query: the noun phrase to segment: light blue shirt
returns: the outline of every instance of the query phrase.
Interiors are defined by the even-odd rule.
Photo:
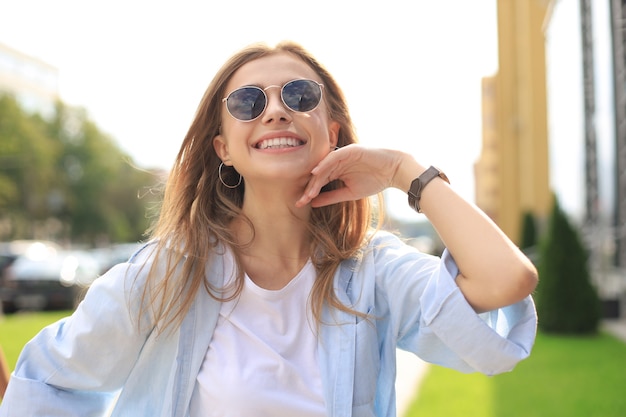
[[[396,347],[413,352],[425,361],[467,372],[480,372],[491,375],[512,370],[517,363],[529,355],[535,339],[537,318],[531,297],[509,307],[479,315],[469,306],[455,282],[459,270],[447,250],[441,258],[420,253],[389,233],[379,231],[360,258],[344,262],[335,275],[336,294],[344,304],[372,316],[372,321],[343,312],[327,309],[323,311],[318,350],[328,416],[395,416]],[[187,417],[196,379],[218,318],[220,304],[205,291],[200,291],[180,327],[159,332],[146,314],[142,319],[145,326],[137,326],[140,295],[153,259],[151,251],[144,248],[127,263],[119,265],[96,280],[73,315],[47,327],[24,347],[0,409],[0,417],[50,416],[103,416],[113,406],[112,417]],[[207,267],[207,278],[218,285],[222,283],[224,266],[222,257],[216,256]]]

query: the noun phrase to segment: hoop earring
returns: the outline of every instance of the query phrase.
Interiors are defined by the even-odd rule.
[[[230,189],[232,189],[236,188],[241,184],[242,178],[241,174],[239,174],[239,181],[234,185],[230,185],[226,183],[223,179],[222,174],[222,169],[225,163],[221,162],[218,169],[218,176],[221,183],[226,187]]]

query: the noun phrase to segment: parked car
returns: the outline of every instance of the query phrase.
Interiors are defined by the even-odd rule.
[[[128,261],[130,257],[142,247],[144,246],[144,243],[138,242],[132,242],[130,243],[114,243],[109,246],[91,250],[90,253],[98,260],[101,269],[100,274],[106,273],[109,269],[118,264]]]
[[[52,243],[39,241],[19,241],[13,242],[7,257],[14,257],[3,270],[2,279],[0,286],[0,296],[3,312],[10,313],[19,310],[66,309],[73,309],[81,299],[85,289],[97,278],[101,268],[98,263],[87,251],[67,251]]]

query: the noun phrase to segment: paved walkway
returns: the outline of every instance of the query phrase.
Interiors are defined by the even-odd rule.
[[[401,417],[405,415],[408,408],[415,398],[418,393],[419,386],[428,369],[429,365],[411,353],[398,349],[397,352],[397,366],[396,389],[396,394],[397,416]]]
[[[601,328],[603,329],[624,341],[626,344],[626,317],[619,319],[611,319],[603,320]]]

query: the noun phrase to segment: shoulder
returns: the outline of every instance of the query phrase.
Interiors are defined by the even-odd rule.
[[[172,246],[169,242],[165,242],[161,240],[156,239],[147,242],[131,255],[129,259],[126,263],[133,269],[140,269],[144,270],[147,268],[151,275],[162,275],[153,273],[157,271],[165,272],[166,270],[179,268],[185,263],[190,260],[198,259],[198,256],[189,253],[185,247],[180,246]],[[210,266],[217,259],[229,254],[228,249],[222,244],[216,244],[207,261],[207,266]]]
[[[396,234],[385,230],[373,230],[368,233],[367,239],[362,252],[364,258],[369,256],[374,258],[391,256],[394,257],[410,254],[416,255],[420,253],[416,248],[407,243],[407,240]]]
[[[404,244],[403,239],[398,235],[389,231],[385,230],[371,230],[368,234],[368,246],[373,246],[391,244]]]
[[[214,244],[208,254],[199,256],[191,253],[182,245],[174,246],[169,243],[158,240],[148,242],[136,251],[127,262],[129,275],[141,285],[146,284],[153,286],[165,279],[172,282],[176,281],[176,287],[184,288],[195,271],[202,271],[208,283],[219,287],[224,284],[225,278],[233,274],[235,262],[231,249],[226,245],[220,242]]]
[[[441,265],[442,259],[438,256],[420,251],[404,238],[388,231],[379,230],[372,231],[357,260],[355,271],[379,277],[396,277],[408,275],[419,277],[430,274]]]
[[[145,243],[134,252],[129,258],[128,263],[138,263],[145,262],[150,259],[154,257],[155,250],[157,249],[158,244],[159,240],[152,240]]]

